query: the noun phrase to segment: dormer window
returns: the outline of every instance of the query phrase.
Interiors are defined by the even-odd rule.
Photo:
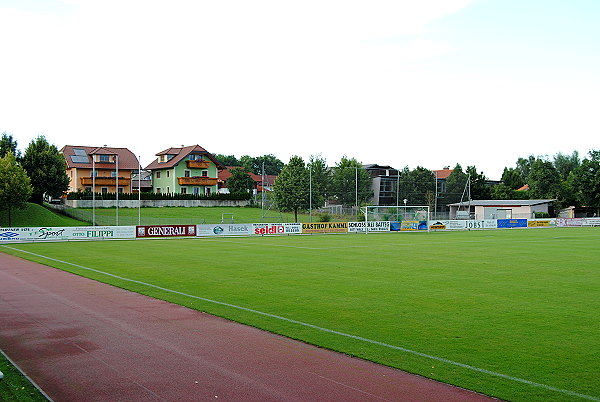
[[[110,155],[98,155],[98,161],[101,162],[110,162]]]

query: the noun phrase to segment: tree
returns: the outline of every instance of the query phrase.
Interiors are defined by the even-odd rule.
[[[532,164],[536,161],[537,157],[536,159],[533,155],[530,155],[527,159],[523,158],[519,158],[518,157],[516,170],[518,171],[524,184],[528,182],[528,178]]]
[[[13,140],[13,136],[3,131],[0,141],[0,157],[4,157],[11,151],[16,158],[17,159],[21,157],[17,149],[17,142]]]
[[[401,181],[398,185],[400,191],[397,198],[401,202],[406,199],[408,205],[429,205],[433,210],[433,205],[430,205],[431,201],[435,202],[435,176],[433,172],[423,167],[419,166],[412,171],[405,167],[401,174]]]
[[[44,194],[54,197],[60,197],[68,189],[69,183],[69,178],[66,173],[66,165],[64,157],[54,145],[50,145],[42,134],[30,142],[23,155],[22,164],[27,173],[30,178],[33,189],[32,197],[32,201],[39,204],[43,202]]]
[[[281,211],[294,211],[295,222],[298,222],[298,212],[299,210],[308,208],[309,202],[309,173],[302,158],[298,156],[292,156],[288,164],[284,166],[274,183],[273,190],[273,195]]]
[[[253,172],[256,174],[262,174],[264,165],[264,170],[265,174],[270,175],[278,175],[282,170],[284,166],[283,162],[272,154],[271,154],[261,156],[253,158]]]
[[[312,201],[311,203],[313,208],[319,208],[323,206],[327,197],[330,178],[330,173],[325,160],[319,155],[311,155],[308,165],[309,171],[309,177],[311,181],[312,197]]]
[[[225,166],[242,166],[238,159],[233,155],[213,154],[214,157]]]
[[[510,188],[515,190],[523,187],[525,183],[520,172],[517,169],[505,167],[501,179],[504,185]]]
[[[574,151],[571,155],[562,154],[560,152],[554,156],[554,165],[562,181],[566,181],[568,178],[570,173],[578,167],[581,163],[578,152]]]
[[[332,170],[331,189],[332,195],[343,205],[349,206],[358,204],[357,206],[365,203],[373,197],[372,185],[370,176],[367,171],[362,168],[362,164],[358,162],[355,158],[349,159],[344,155]]]
[[[600,151],[592,150],[588,152],[588,158],[585,158],[577,168],[573,170],[570,176],[569,181],[576,197],[580,204],[581,205],[591,207],[598,208],[600,214]]]
[[[452,172],[446,180],[446,203],[449,204],[458,202],[463,201],[467,201],[466,197],[463,197],[465,190],[468,178],[467,174],[463,172],[461,165],[457,163]]]
[[[26,204],[32,193],[32,189],[29,178],[26,172],[18,163],[13,153],[9,151],[4,157],[0,158],[0,208],[6,208],[8,211],[8,226],[12,226],[11,213],[12,208],[23,208]]]
[[[486,200],[491,198],[491,190],[487,183],[488,178],[482,172],[478,173],[475,166],[467,166],[466,173],[469,178],[470,182],[470,189],[471,199],[480,200]]]
[[[246,169],[242,167],[230,169],[231,175],[226,181],[226,185],[230,192],[231,193],[246,193],[250,191],[254,188],[254,180],[250,177],[249,173]]]
[[[559,198],[561,190],[559,173],[551,162],[540,159],[536,159],[531,165],[528,180],[530,195],[531,199],[550,199]]]

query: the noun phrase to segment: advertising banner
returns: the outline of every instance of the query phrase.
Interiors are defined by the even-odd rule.
[[[498,219],[497,222],[498,228],[519,228],[528,227],[527,219]]]
[[[390,231],[413,231],[428,230],[428,221],[405,220],[407,221],[396,222],[390,222]]]
[[[550,227],[551,225],[551,221],[549,220],[528,220],[528,222],[527,226],[530,227]]]
[[[594,217],[596,218],[586,218],[585,221],[584,226],[600,226],[600,218]]]
[[[196,236],[240,236],[249,235],[253,234],[253,224],[200,224],[196,226]]]
[[[136,226],[136,237],[140,238],[153,237],[189,237],[196,236],[196,225],[152,225],[148,226]]]
[[[313,233],[348,233],[348,222],[322,222],[318,223],[302,223],[302,234]]]
[[[299,223],[253,223],[252,226],[252,235],[275,235],[298,234],[302,233],[303,228],[303,224]]]
[[[390,232],[390,221],[368,221],[368,232]],[[360,232],[364,232],[367,224],[366,222],[348,222],[348,231],[352,233]]]
[[[115,239],[122,239],[135,238],[136,231],[134,226],[92,226],[90,227],[79,226],[75,227],[43,227],[21,228],[0,228],[0,242],[46,241],[88,240]]]
[[[590,218],[556,218],[556,226],[561,227],[570,227],[593,226],[600,226],[600,218],[594,217]]]

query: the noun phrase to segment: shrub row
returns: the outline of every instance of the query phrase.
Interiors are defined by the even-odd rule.
[[[208,195],[202,194],[189,194],[167,193],[146,193],[142,192],[140,198],[143,200],[248,200],[252,198],[252,194],[248,193],[231,193],[227,194],[219,193],[213,193]],[[90,200],[93,198],[91,192],[72,192],[67,195],[67,199],[72,200]],[[116,193],[96,193],[95,198],[98,200],[116,200]],[[139,198],[138,193],[119,193],[119,200],[136,200]]]

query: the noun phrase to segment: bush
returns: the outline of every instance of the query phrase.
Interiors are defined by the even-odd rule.
[[[119,200],[136,200],[140,198],[143,200],[249,200],[253,196],[249,193],[231,193],[227,194],[219,193],[213,193],[208,195],[202,194],[190,194],[168,193],[146,193],[142,192],[141,197],[136,193],[119,193]],[[92,192],[72,192],[67,195],[67,199],[72,200],[92,200]],[[95,197],[99,200],[116,200],[116,193],[96,193]]]

